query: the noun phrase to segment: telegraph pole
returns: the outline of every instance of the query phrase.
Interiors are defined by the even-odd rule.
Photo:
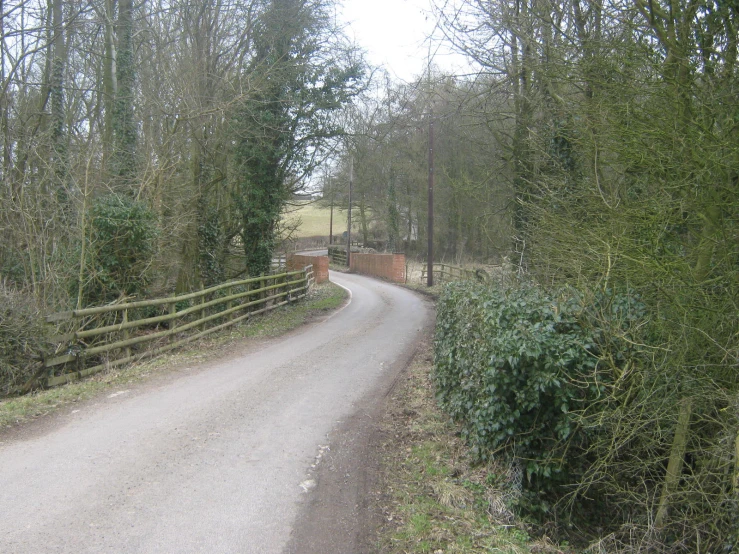
[[[429,40],[429,46],[427,62],[427,90],[429,106],[429,140],[428,163],[428,223],[427,227],[428,235],[427,262],[427,287],[433,286],[434,239],[434,207],[433,203],[434,181],[434,122],[432,98],[431,77],[431,43]]]
[[[328,187],[330,195],[330,226],[329,245],[333,245],[333,219],[334,197],[334,192],[331,183],[331,175],[328,175]]]
[[[351,230],[352,208],[352,200],[353,178],[353,156],[350,159],[349,184],[349,200],[348,221],[347,244],[346,262],[348,267],[350,267],[351,251]]]
[[[433,238],[434,216],[434,204],[433,200],[434,186],[434,122],[432,109],[429,109],[429,131],[428,174],[428,243],[427,270],[427,287],[433,286],[433,266],[434,254],[433,249],[434,243]]]

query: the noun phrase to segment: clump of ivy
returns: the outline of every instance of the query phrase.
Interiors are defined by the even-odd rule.
[[[223,247],[225,241],[223,228],[220,222],[218,211],[210,205],[198,211],[199,267],[201,278],[205,286],[211,286],[222,283],[225,279],[225,273]]]
[[[90,221],[89,250],[91,259],[88,268],[90,277],[83,289],[84,304],[95,304],[112,301],[122,296],[132,296],[144,294],[151,279],[149,268],[155,252],[157,232],[155,215],[147,204],[125,195],[110,194],[95,199],[90,210]]]
[[[445,288],[439,302],[436,334],[434,375],[438,398],[445,409],[463,425],[463,433],[476,454],[483,460],[501,449],[509,451],[522,465],[529,482],[541,486],[558,481],[567,468],[567,451],[574,442],[583,442],[571,413],[599,391],[596,382],[584,387],[581,376],[592,371],[597,361],[592,336],[578,325],[577,316],[583,309],[572,296],[556,298],[531,285],[507,289],[490,288],[473,283],[452,283]]]
[[[597,427],[582,425],[582,413],[602,409],[602,398],[611,385],[611,372],[601,370],[606,356],[610,365],[625,365],[634,354],[629,351],[629,341],[620,340],[644,314],[644,306],[634,294],[617,294],[609,290],[585,296],[568,287],[550,293],[530,283],[508,288],[496,288],[473,282],[454,282],[445,287],[438,304],[435,350],[434,379],[439,403],[461,426],[462,433],[475,454],[483,461],[494,455],[508,455],[525,475],[519,507],[530,513],[547,511],[555,500],[587,470],[589,446],[593,435],[600,432]]]

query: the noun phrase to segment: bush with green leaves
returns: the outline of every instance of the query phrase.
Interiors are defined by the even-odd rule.
[[[434,375],[439,402],[462,426],[462,431],[475,453],[483,460],[496,452],[508,452],[525,470],[529,490],[548,490],[565,480],[573,470],[582,471],[590,434],[600,432],[597,428],[582,429],[582,414],[599,409],[602,396],[615,378],[605,367],[604,357],[610,366],[623,367],[637,355],[630,350],[629,331],[644,316],[644,305],[632,294],[616,294],[612,291],[603,291],[587,297],[570,288],[562,288],[553,295],[530,283],[503,289],[472,282],[457,282],[446,285],[439,301],[436,333]]]
[[[44,341],[45,331],[43,319],[35,303],[31,297],[15,290],[0,281],[0,396],[6,395],[26,383],[39,366],[39,362],[47,346]]]
[[[524,468],[530,485],[539,487],[559,481],[567,468],[567,451],[574,444],[584,441],[572,413],[600,391],[598,383],[588,383],[586,377],[598,363],[592,336],[578,324],[578,315],[583,311],[580,303],[572,293],[554,297],[531,285],[505,289],[492,288],[474,283],[453,283],[445,287],[438,305],[434,374],[438,398],[445,409],[462,424],[463,433],[478,456],[483,460],[494,452],[504,450],[513,455]]]
[[[143,293],[150,281],[149,268],[155,251],[157,231],[154,213],[145,203],[124,195],[111,194],[95,199],[90,211],[90,248],[91,261],[89,282],[84,288],[83,298],[86,304],[109,302],[123,296],[131,296]]]
[[[497,289],[474,283],[451,283],[445,287],[438,304],[434,377],[440,404],[460,423],[463,434],[482,461],[494,455],[507,455],[526,473],[517,507],[530,515],[554,507],[558,519],[577,520],[575,527],[598,528],[612,533],[612,539],[624,548],[629,539],[622,534],[625,528],[653,529],[657,513],[663,514],[659,533],[650,535],[650,547],[677,552],[695,552],[698,531],[706,543],[729,550],[736,546],[737,481],[739,474],[734,447],[738,445],[736,395],[718,382],[719,372],[709,378],[696,367],[684,374],[678,364],[668,373],[663,367],[679,353],[663,347],[659,331],[664,322],[650,313],[648,302],[634,291],[580,291],[564,287],[551,294],[531,284]],[[681,462],[673,478],[666,467],[676,459]],[[692,521],[695,534],[682,528],[685,521]]]

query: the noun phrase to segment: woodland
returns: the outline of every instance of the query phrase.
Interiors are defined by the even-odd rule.
[[[444,36],[474,63],[471,75],[445,75],[430,66],[414,84],[389,84],[351,113],[354,136],[335,171],[324,179],[328,201],[345,194],[350,168],[353,174],[354,215],[360,237],[388,248],[426,256],[429,136],[433,127],[435,213],[433,238],[436,257],[451,263],[482,262],[501,264],[517,277],[497,285],[456,284],[443,292],[438,309],[434,378],[441,405],[460,423],[462,434],[481,460],[507,458],[520,512],[544,525],[547,533],[599,552],[731,552],[739,545],[739,158],[738,3],[720,0],[565,0],[437,0],[434,12]]]
[[[438,260],[504,264],[511,277],[500,286],[458,285],[441,302],[436,377],[442,403],[461,421],[482,459],[503,452],[525,476],[519,496],[521,512],[590,543],[592,552],[731,552],[739,546],[739,72],[737,65],[739,6],[735,0],[437,0],[432,12],[445,39],[471,60],[468,75],[448,75],[426,62],[416,82],[397,84],[369,66],[336,22],[333,0],[82,0],[2,0],[0,7],[0,330],[2,371],[12,375],[39,346],[39,314],[149,295],[186,292],[237,277],[268,272],[273,252],[289,233],[280,217],[295,192],[320,186],[325,205],[345,206],[351,180],[353,217],[363,243],[424,258],[428,236],[429,134],[434,132],[435,198],[434,249]],[[556,425],[542,426],[535,417],[544,405]],[[510,412],[485,411],[493,399],[511,407]],[[503,434],[484,417],[505,421]],[[520,380],[499,380],[520,370]]]
[[[241,250],[242,271],[257,275],[268,270],[284,203],[334,147],[335,139],[343,132],[339,113],[366,86],[363,58],[334,25],[332,6],[321,0],[144,2],[137,5],[130,1],[60,2],[4,2],[2,9],[2,166],[0,271],[6,283],[30,293],[45,309],[77,306],[171,288],[181,293],[228,278],[224,264],[230,250]]]

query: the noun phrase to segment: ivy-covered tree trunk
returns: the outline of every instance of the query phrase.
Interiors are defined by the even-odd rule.
[[[334,116],[361,88],[362,67],[350,50],[332,42],[336,35],[328,4],[321,1],[307,3],[301,0],[270,0],[265,11],[257,24],[254,36],[255,56],[251,68],[256,82],[261,85],[259,91],[241,104],[234,118],[235,172],[234,202],[241,220],[241,232],[247,269],[251,275],[269,271],[281,212],[289,195],[299,189],[301,179],[317,166],[330,141],[343,132]]]
[[[275,231],[286,196],[283,185],[282,164],[282,152],[287,116],[283,111],[279,96],[279,90],[273,90],[274,97],[270,100],[260,97],[251,102],[242,112],[240,124],[250,131],[239,141],[237,157],[241,162],[237,169],[239,182],[237,203],[242,219],[242,239],[246,264],[249,274],[254,275],[269,271],[275,242]],[[260,131],[259,135],[253,131]]]
[[[134,182],[136,171],[136,158],[137,132],[134,117],[134,101],[135,75],[133,45],[133,0],[120,0],[117,23],[118,45],[116,60],[116,82],[117,88],[114,106],[113,123],[113,138],[114,142],[112,166],[115,182],[118,188],[130,192]]]
[[[63,8],[63,0],[53,0],[52,7],[53,36],[50,91],[52,123],[51,135],[52,141],[53,185],[57,201],[64,220],[68,214],[68,194],[67,189],[68,167],[67,139],[65,122],[64,101],[64,74],[67,54],[64,33]]]
[[[301,71],[295,51],[299,51],[306,31],[302,3],[291,0],[273,0],[262,19],[260,32],[255,40],[256,53],[253,70],[264,77],[266,85],[263,90],[245,103],[237,116],[237,130],[238,142],[236,151],[238,182],[236,202],[242,219],[242,239],[247,270],[252,275],[269,272],[275,241],[275,231],[287,193],[284,184],[284,171],[287,146],[292,125],[289,109],[292,103],[292,93],[297,83],[295,78]]]
[[[115,9],[115,0],[104,0],[104,49],[103,66],[102,101],[104,109],[103,130],[102,135],[103,165],[105,172],[110,172],[110,168],[113,149],[114,135],[114,120],[116,89],[114,31]]]

